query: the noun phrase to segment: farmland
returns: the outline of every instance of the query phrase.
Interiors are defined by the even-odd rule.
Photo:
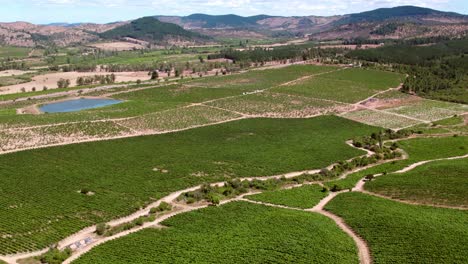
[[[210,198],[191,201],[179,200],[173,204],[176,209],[191,208],[189,213],[183,213],[163,222],[168,228],[147,229],[97,247],[77,262],[105,263],[109,255],[116,256],[112,263],[147,262],[155,256],[167,263],[189,258],[193,261],[204,259],[215,261],[237,257],[224,248],[234,247],[246,253],[241,260],[259,262],[281,259],[285,261],[355,263],[358,256],[351,237],[346,236],[331,220],[317,214],[300,210],[314,208],[323,198],[333,196],[336,189],[349,189],[368,174],[391,173],[419,161],[465,155],[467,142],[462,114],[467,111],[464,105],[422,99],[400,93],[397,89],[404,75],[386,71],[330,66],[294,65],[252,70],[240,73],[137,84],[126,84],[99,90],[97,86],[57,90],[65,93],[55,98],[35,98],[23,100],[29,96],[55,93],[47,90],[1,98],[19,100],[0,105],[0,150],[6,154],[0,156],[0,241],[0,255],[10,254],[43,249],[87,227],[129,215],[177,191],[207,183],[223,182],[246,177],[277,176],[292,172],[299,177],[281,181],[285,188],[246,189],[238,194],[261,190],[266,192],[244,197],[242,202],[229,203],[218,208],[195,210],[201,204],[210,202]],[[326,167],[365,154],[362,150],[348,146],[345,142],[358,137],[376,135],[383,127],[397,129],[405,127],[428,134],[447,133],[447,137],[425,138],[421,134],[399,141],[397,146],[408,153],[409,157],[353,173],[344,179],[334,180]],[[402,196],[404,184],[389,174],[366,185],[364,189],[374,191],[373,185],[393,178],[375,193],[403,200],[422,202],[432,205],[459,205],[464,185],[449,187],[459,183],[456,178],[465,173],[464,167],[457,163],[452,165],[454,175],[447,181],[428,186],[419,171],[409,172],[415,182],[407,181],[407,192]],[[32,113],[40,105],[72,98],[79,96],[120,99],[122,104],[70,113]],[[154,216],[144,215],[115,229],[126,230]],[[314,180],[324,180],[323,185],[296,185],[309,176]],[[288,238],[283,250],[277,251],[279,240],[271,240],[273,236]],[[440,198],[431,200],[418,190],[428,189]],[[253,202],[288,207],[296,210],[280,209],[251,204]],[[181,247],[177,257],[168,249],[175,242]],[[207,231],[213,224],[217,227],[214,237]],[[434,169],[433,177],[448,167]],[[227,194],[220,200],[235,198],[234,194]],[[281,231],[281,226],[292,222],[296,223]],[[224,195],[225,188],[219,187],[219,194]],[[311,235],[296,238],[300,232]],[[223,240],[222,250],[215,248]],[[303,173],[307,170],[315,170],[313,174]],[[194,243],[198,246],[188,249],[188,245]],[[134,244],[144,245],[135,249]]]
[[[465,193],[468,187],[468,164],[466,159],[454,160],[434,162],[424,165],[409,172],[402,174],[390,174],[376,179],[370,182],[366,185],[366,189],[373,192],[396,199],[410,201],[420,203],[447,206],[451,206],[468,207],[468,198]]]
[[[358,193],[345,193],[338,196],[325,208],[340,216],[362,237],[368,242],[374,263],[412,263],[416,262],[427,263],[466,263],[468,259],[466,248],[468,233],[467,212],[463,211],[402,204],[397,202]]]
[[[356,69],[347,69],[338,72],[327,74],[297,82],[286,87],[272,89],[272,91],[294,95],[298,95],[320,99],[336,101],[346,103],[356,103],[379,92],[392,88],[398,87],[401,81],[401,76],[397,74],[379,71]]]
[[[73,263],[153,263],[156,258],[158,263],[190,262],[236,263],[245,262],[255,263],[276,262],[315,263],[357,263],[356,250],[352,240],[336,227],[334,222],[318,214],[268,207],[242,202],[235,202],[217,208],[213,207],[176,216],[162,223],[169,228],[155,229],[148,229],[121,239],[110,242],[93,250]]]
[[[146,204],[171,192],[206,182],[220,181],[240,177],[274,175],[288,172],[322,168],[340,159],[348,159],[363,153],[343,143],[354,136],[370,134],[375,128],[331,116],[308,119],[255,119],[245,120],[169,134],[81,144],[20,152],[1,156],[0,183],[2,189],[0,222],[3,235],[0,239],[2,254],[42,248],[87,226],[128,214]],[[96,194],[91,196],[79,194],[84,188]],[[25,164],[18,168],[17,163]],[[202,176],[194,176],[202,172]]]
[[[468,137],[464,136],[465,137],[452,137],[430,138],[419,138],[400,141],[398,143],[401,148],[408,154],[408,159],[393,162],[380,165],[349,175],[344,179],[331,181],[326,184],[330,187],[336,184],[343,189],[348,189],[354,187],[359,180],[370,174],[391,173],[404,168],[409,165],[422,161],[460,156],[466,155],[468,151],[466,147],[468,144]]]
[[[306,185],[306,186],[289,189],[280,190],[274,191],[269,191],[254,195],[248,196],[245,198],[256,201],[263,202],[297,208],[309,209],[315,206],[319,201],[327,196],[327,191],[323,191],[323,188],[318,185]]]

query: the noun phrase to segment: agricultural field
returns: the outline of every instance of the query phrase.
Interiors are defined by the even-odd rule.
[[[430,138],[420,138],[404,140],[398,142],[399,147],[405,151],[408,155],[408,159],[387,163],[357,172],[349,175],[344,179],[327,182],[326,185],[331,188],[336,185],[341,189],[346,189],[353,188],[359,180],[370,174],[391,173],[402,169],[412,164],[422,161],[445,158],[461,156],[468,154],[468,137],[464,136],[465,137],[452,137]]]
[[[249,73],[226,76],[211,77],[200,80],[182,82],[175,85],[163,86],[153,85],[156,87],[132,92],[135,87],[128,88],[129,93],[122,93],[111,96],[116,99],[124,100],[125,102],[121,104],[109,107],[72,113],[65,113],[49,115],[26,115],[8,118],[0,119],[0,124],[5,124],[25,126],[76,121],[81,121],[84,119],[88,121],[106,118],[116,118],[133,117],[169,109],[186,105],[193,103],[197,103],[234,96],[241,96],[245,93],[251,92],[261,89],[265,89],[309,75],[330,71],[336,69],[328,67],[310,66],[293,66],[285,68],[250,72]],[[16,108],[17,104],[6,106],[0,106],[3,108]],[[34,104],[34,102],[29,102],[29,104]]]
[[[251,119],[168,134],[71,145],[19,152],[0,156],[0,185],[4,195],[0,196],[0,254],[5,254],[43,248],[87,226],[126,215],[171,192],[206,182],[215,182],[242,177],[275,175],[288,172],[322,168],[339,160],[344,160],[363,154],[360,150],[352,148],[344,143],[347,139],[376,132],[376,128],[332,116],[324,116],[310,119]],[[94,192],[91,196],[79,193],[84,189]],[[93,128],[88,133],[96,133]]]
[[[28,57],[29,53],[32,50],[29,48],[15,47],[11,47],[4,46],[0,47],[0,60],[2,60],[8,58],[21,58]]]
[[[433,162],[422,166],[403,174],[389,174],[378,178],[366,184],[366,190],[396,199],[424,204],[461,207],[468,208],[468,198],[465,191],[468,190],[468,164],[467,159],[460,159],[458,160],[452,160]]]
[[[168,228],[156,229],[148,229],[108,243],[98,247],[83,256],[73,263],[154,263],[155,259],[160,263],[190,262],[229,263],[239,263],[243,262],[256,263],[280,262],[299,263],[358,263],[355,245],[351,239],[339,229],[332,220],[318,214],[270,207],[242,202],[234,202],[218,207],[212,207],[176,216],[161,223]]]
[[[468,105],[459,104],[446,102],[436,101],[426,99],[419,102],[394,108],[386,109],[386,111],[399,114],[405,115],[410,117],[427,121],[436,121],[448,118],[458,114],[464,113],[468,111]]]
[[[348,112],[340,116],[348,119],[367,124],[371,124],[376,126],[393,129],[400,129],[409,127],[422,123],[420,121],[402,116],[398,116],[387,112],[365,109],[356,111]]]
[[[381,91],[384,91],[390,88],[394,88],[398,87],[402,79],[401,75],[393,73],[380,71],[360,69],[344,69],[339,71],[318,76],[313,78],[309,78],[289,85],[272,89],[272,91],[276,92],[302,96],[319,99],[335,101],[343,103],[356,103],[369,97]]]
[[[307,209],[313,208],[319,201],[327,196],[328,192],[323,190],[323,187],[316,185],[307,185],[290,189],[286,189],[273,191],[269,191],[254,195],[247,196],[246,198],[250,200],[280,205],[296,208]]]
[[[468,241],[468,212],[459,210],[410,205],[388,200],[359,193],[345,193],[339,195],[327,205],[326,209],[339,216],[368,243],[374,263],[466,263],[468,259],[466,248]]]
[[[251,116],[276,117],[304,118],[321,114],[334,113],[346,110],[348,106],[344,104],[337,103],[299,96],[268,92],[251,94],[237,98],[229,98],[224,100],[220,100],[207,104],[212,106],[228,110],[242,113]]]

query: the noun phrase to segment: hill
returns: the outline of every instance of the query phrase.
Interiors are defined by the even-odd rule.
[[[321,17],[317,16],[289,17],[263,15],[246,17],[231,15],[214,16],[201,14],[196,14],[184,17],[157,16],[162,21],[177,24],[187,29],[218,37],[227,37],[238,36],[252,37],[252,33],[256,33],[258,38],[274,36],[312,35],[312,38],[321,40],[334,39],[374,38],[372,39],[390,38],[399,39],[412,37],[447,36],[453,36],[466,35],[468,31],[468,16],[450,12],[444,12],[431,9],[412,6],[402,6],[391,8],[383,8],[365,12],[340,16]]]
[[[204,40],[208,40],[209,38],[200,34],[186,30],[175,24],[162,22],[153,17],[145,17],[132,21],[131,23],[117,27],[108,31],[101,33],[100,36],[105,39],[111,39],[116,40],[126,38],[131,38],[155,43],[176,41],[181,42],[181,41],[198,42]]]
[[[320,40],[333,39],[354,39],[358,38],[369,39],[401,39],[423,37],[421,38],[438,36],[457,37],[468,35],[468,16],[450,12],[444,12],[431,9],[412,6],[401,6],[399,7],[378,9],[371,11],[347,15],[336,21],[331,29],[314,34],[312,38]]]
[[[120,39],[129,37],[155,43],[167,42],[175,44],[182,44],[206,42],[206,37],[260,39],[283,37],[308,36],[315,40],[343,39],[347,40],[360,38],[374,40],[387,39],[423,38],[436,36],[457,37],[468,35],[468,16],[451,12],[444,12],[431,9],[412,6],[402,6],[391,8],[383,8],[360,13],[337,16],[306,16],[290,17],[261,15],[245,17],[231,14],[225,15],[217,15],[195,14],[187,16],[162,16],[146,17],[131,21],[127,21],[104,24],[82,23],[73,24],[57,23],[46,25],[36,25],[26,22],[0,23],[0,45],[31,47],[51,44],[59,46],[67,46],[81,44],[86,44],[104,39]]]

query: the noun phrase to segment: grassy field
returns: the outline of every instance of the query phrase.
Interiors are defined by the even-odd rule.
[[[355,103],[365,99],[370,96],[378,92],[394,87],[398,86],[402,79],[401,75],[387,72],[361,69],[346,69],[341,71],[327,74],[305,80],[296,84],[276,88],[272,91],[283,93],[336,101],[347,103]]]
[[[245,197],[251,200],[262,202],[287,206],[296,208],[309,209],[314,207],[319,201],[327,196],[328,192],[323,192],[323,188],[318,185],[306,185],[306,186],[290,189],[262,192],[264,193],[249,196]]]
[[[4,254],[46,247],[52,243],[86,226],[131,213],[142,206],[171,192],[206,182],[221,181],[239,177],[273,175],[289,172],[324,167],[338,160],[345,160],[364,153],[346,145],[344,141],[358,135],[367,135],[377,129],[330,115],[310,119],[250,119],[176,133],[73,145],[21,152],[0,156],[0,189],[0,253]],[[82,195],[78,192],[85,189],[95,192],[93,196]]]
[[[468,189],[468,164],[467,159],[462,159],[458,160],[453,160],[434,162],[424,165],[404,174],[390,174],[379,178],[366,184],[366,189],[373,192],[397,199],[426,204],[444,205],[451,206],[468,207],[468,196],[465,194]]]
[[[407,166],[421,161],[459,156],[464,155],[468,153],[466,146],[468,146],[468,137],[446,137],[442,138],[424,138],[404,140],[399,142],[399,146],[407,152],[409,156],[409,159],[384,164],[361,171],[347,176],[346,179],[332,181],[327,183],[330,188],[335,184],[344,189],[348,189],[354,187],[357,182],[369,174],[389,173],[397,171]]]
[[[170,228],[160,229],[148,229],[117,240],[112,241],[96,248],[79,259],[75,263],[187,263],[358,263],[357,253],[352,239],[339,229],[332,220],[317,214],[263,206],[242,202],[235,202],[219,207],[212,207],[176,216],[164,222]]]
[[[28,57],[28,55],[31,49],[29,48],[14,47],[10,47],[2,46],[4,47],[0,47],[0,59],[9,58],[19,58]]]
[[[468,241],[468,212],[464,211],[409,205],[374,197],[359,193],[345,193],[338,196],[325,208],[338,215],[364,239],[368,242],[374,263],[468,263],[468,254],[466,248]]]

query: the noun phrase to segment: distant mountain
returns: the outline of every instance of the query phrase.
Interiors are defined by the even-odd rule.
[[[354,38],[360,37],[364,38],[373,37],[382,38],[386,37],[399,38],[438,35],[436,34],[455,35],[465,34],[467,28],[468,16],[450,12],[444,12],[431,9],[412,6],[403,6],[392,8],[383,8],[365,12],[340,16],[324,17],[311,16],[295,17],[270,16],[264,15],[245,17],[234,15],[227,15],[215,16],[200,14],[196,14],[184,17],[156,16],[159,20],[180,25],[186,29],[194,30],[206,34],[219,37],[240,36],[244,34],[248,37],[256,33],[258,38],[282,35],[311,35],[317,39]],[[381,34],[370,34],[376,32]]]
[[[364,12],[355,14],[351,14],[337,22],[340,23],[355,23],[372,22],[376,22],[390,20],[400,20],[423,21],[429,18],[449,18],[456,20],[460,19],[466,21],[467,16],[451,12],[444,12],[431,9],[413,6],[399,6],[401,7],[387,8],[382,8],[371,11]]]
[[[61,22],[57,22],[55,23],[51,23],[43,25],[46,26],[51,26],[68,27],[74,27],[79,26],[83,24],[87,24],[85,23],[71,23]]]
[[[346,15],[325,17],[315,16],[290,17],[262,15],[245,17],[236,15],[217,15],[195,14],[183,17],[175,16],[164,16],[146,17],[131,21],[127,21],[104,24],[80,23],[75,24],[55,23],[48,25],[36,25],[25,22],[5,23],[0,23],[0,45],[27,46],[45,45],[52,44],[60,46],[76,45],[105,40],[124,40],[129,38],[152,43],[186,44],[193,43],[204,43],[209,40],[205,37],[261,39],[276,37],[308,36],[312,39],[320,40],[361,38],[368,39],[398,39],[439,36],[458,37],[468,35],[468,16],[451,12],[444,12],[431,9],[412,6],[403,6],[391,8],[383,8],[360,13]]]
[[[195,42],[209,39],[209,38],[198,33],[192,32],[184,29],[178,25],[171,23],[162,22],[153,17],[145,17],[133,21],[128,24],[120,26],[108,31],[102,32],[99,36],[105,39],[111,39],[118,40],[126,38],[138,39],[152,43],[168,42],[175,41],[183,42],[184,41]]]
[[[444,12],[431,9],[412,6],[402,6],[391,8],[383,8],[360,13],[347,15],[333,23],[333,27],[318,33],[313,34],[312,38],[321,40],[332,39],[352,39],[356,38],[373,39],[400,39],[422,37],[445,36],[451,37],[468,35],[468,16],[451,12]]]

